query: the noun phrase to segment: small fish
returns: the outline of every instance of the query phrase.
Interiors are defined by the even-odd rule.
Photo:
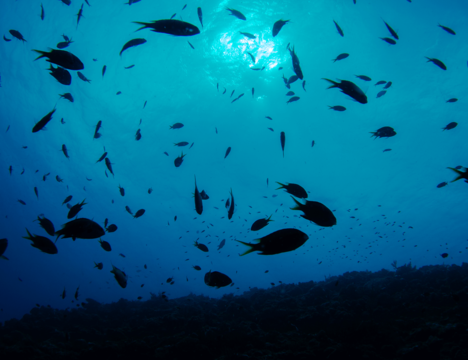
[[[173,124],[171,127],[170,125],[170,129],[179,129],[185,126],[181,123],[177,123]]]
[[[251,91],[252,91],[252,99],[254,96],[255,90],[253,87]]]
[[[183,141],[185,142],[174,143],[174,147],[175,146],[183,147],[188,145],[190,143]]]
[[[88,79],[87,80],[86,76],[79,71],[78,70],[77,74],[79,78],[85,82],[91,83],[90,82],[92,81]]]
[[[56,177],[56,181],[59,182],[63,182],[63,178],[62,180],[57,174]]]
[[[384,37],[386,38],[379,38],[382,40],[386,42],[391,45],[396,45],[396,41],[390,38]]]
[[[392,37],[394,37],[395,40],[399,40],[399,38],[396,32],[384,21],[385,24],[390,33],[391,33]]]
[[[194,49],[195,49],[193,45],[188,41],[187,41],[191,48]]]
[[[377,95],[376,97],[379,98],[386,94],[386,91],[384,90],[382,91],[380,91]]]
[[[140,140],[142,136],[141,134],[141,130],[139,129],[138,129],[135,135],[135,140],[138,141]]]
[[[78,300],[79,294],[79,285],[78,288],[77,288],[74,296],[76,300]]]
[[[447,184],[447,182],[443,182],[439,184],[438,183],[437,188],[441,188],[446,186]]]
[[[132,47],[134,47],[143,44],[147,42],[145,39],[141,38],[137,38],[129,41],[124,45],[119,55],[121,56],[124,51]]]
[[[95,128],[95,130],[94,134],[93,139],[97,139],[101,137],[101,134],[98,132],[101,127],[102,123],[102,122],[103,121],[99,120]]]
[[[95,163],[100,162],[105,159],[108,153],[107,152],[103,152],[105,153],[96,161],[97,162]]]
[[[447,99],[446,103],[453,103],[458,101],[458,99],[456,98],[452,98],[448,100]]]
[[[270,120],[274,120],[269,116],[265,116],[265,118],[269,119]]]
[[[233,9],[227,8],[226,10],[230,11],[232,13],[229,15],[232,15],[241,20],[246,20],[246,18],[242,13],[238,11]]]
[[[246,53],[251,57],[252,62],[255,64],[256,62],[255,57],[249,52]]]
[[[61,296],[62,299],[65,299],[66,295],[66,292],[65,287],[64,289]]]
[[[329,79],[323,78],[323,80],[325,80],[331,83],[332,85],[328,87],[328,89],[333,88],[339,88],[345,94],[351,97],[358,102],[362,104],[366,104],[367,102],[367,97],[363,91],[355,84],[351,81],[343,80],[339,83]]]
[[[333,21],[338,32],[343,38],[344,36],[344,34],[342,30],[338,24],[333,20]]]
[[[123,68],[125,69],[130,69],[134,67],[136,65],[131,65],[129,66]],[[120,90],[117,94],[117,95],[122,93],[120,92]]]
[[[19,31],[15,30],[9,30],[10,34],[17,39],[24,42],[27,42],[24,38],[22,34]]]
[[[74,99],[71,93],[65,93],[63,94],[59,94],[60,98],[63,98],[68,100],[73,103],[74,101]]]
[[[239,33],[246,37],[250,39],[255,39],[256,37],[255,35],[245,32],[241,32]]]
[[[371,137],[380,138],[386,138],[395,136],[397,134],[392,127],[386,126],[385,126],[381,128],[374,132],[370,132],[373,134]]]
[[[125,254],[119,253],[119,257],[120,256],[124,258],[127,256],[123,255]]]
[[[203,244],[198,243],[198,241],[195,241],[194,246],[201,250],[201,251],[205,252],[209,252],[209,250],[207,246]]]
[[[195,178],[195,190],[194,194],[195,206],[197,214],[201,215],[203,211],[203,204],[201,195],[198,190],[196,182],[196,176]]]
[[[219,244],[217,249],[218,251],[224,247],[226,242],[226,241],[227,240],[223,239],[220,244]]]
[[[32,246],[47,254],[57,254],[58,252],[57,248],[53,242],[49,239],[45,237],[41,236],[33,235],[26,229],[28,236],[24,237],[25,239],[30,240],[33,242],[31,245]]]
[[[267,226],[270,221],[274,221],[272,220],[271,219],[272,214],[269,218],[260,219],[255,221],[252,225],[251,227],[251,231],[258,231]]]
[[[9,42],[12,40],[7,38],[6,39],[5,35],[3,37],[4,41]]]
[[[272,255],[292,251],[303,245],[309,238],[305,233],[297,229],[283,229],[274,232],[261,238],[257,239],[258,243],[253,244],[235,240],[249,247],[249,250],[240,255],[241,257],[254,251],[261,251],[259,255]]]
[[[110,244],[106,241],[102,241],[100,238],[99,241],[100,245],[105,251],[110,252],[112,250]]]
[[[296,96],[294,96],[290,98],[287,102],[287,104],[298,101],[299,99],[300,101],[300,97]]]
[[[384,89],[389,89],[387,88],[391,87],[392,83],[390,80],[383,88]]]
[[[369,77],[365,75],[354,75],[358,78],[365,81],[370,81],[373,80]]]
[[[391,149],[384,149],[383,152],[387,152],[393,150]]]
[[[94,269],[95,268],[99,268],[97,269],[102,270],[103,268],[103,264],[102,262],[98,263],[93,262],[95,263]]]
[[[137,211],[133,217],[135,218],[139,218],[140,217],[145,213],[145,209],[141,209]]]
[[[18,202],[23,205],[26,205],[26,203],[22,200],[19,199]]]
[[[70,219],[74,217],[81,211],[83,206],[86,205],[85,200],[84,200],[80,203],[78,203],[71,207],[67,216],[68,219]]]
[[[426,62],[432,62],[436,65],[443,70],[447,70],[447,68],[443,62],[439,60],[434,58],[429,58],[427,57],[425,58],[429,60]]]
[[[114,176],[113,170],[112,167],[112,163],[111,163],[109,158],[107,156],[105,159],[105,163],[108,169],[113,176]]]
[[[224,159],[225,158],[229,155],[229,154],[231,151],[231,147],[228,147],[226,151]]]
[[[44,8],[42,2],[41,5],[41,16],[40,14],[41,20],[44,20],[45,16]]]
[[[124,188],[119,185],[119,187],[118,185],[119,191],[122,197],[125,196],[125,192]]]
[[[456,35],[455,31],[454,31],[451,29],[447,27],[443,26],[439,24],[438,26],[447,32],[452,35]]]
[[[315,143],[314,139],[311,144],[311,147],[314,147]]]
[[[285,132],[281,132],[280,137],[281,144],[283,155],[284,158],[284,154],[285,140]]]
[[[80,20],[83,16],[83,5],[85,4],[82,4],[80,9],[78,13],[77,14],[77,27],[78,27]]]
[[[148,194],[151,194],[153,190],[154,189],[150,188],[148,190]]]
[[[33,127],[32,132],[35,133],[43,129],[52,118],[53,114],[55,113],[56,109],[54,109],[46,115]]]
[[[443,131],[448,130],[450,130],[454,128],[459,124],[455,122],[452,122],[450,123],[443,128]]]
[[[378,81],[375,85],[375,86],[384,84],[387,82],[385,81],[381,80],[383,81]]]
[[[67,203],[72,199],[72,195],[69,195],[69,197],[68,195],[62,203],[62,207],[65,203]]]
[[[111,271],[111,273],[113,273],[115,278],[118,283],[122,288],[126,288],[127,284],[128,276],[122,271],[111,264],[113,268]]]
[[[345,58],[349,57],[349,54],[347,53],[343,53],[339,55],[334,59],[333,58],[333,62],[334,62],[345,59]]]
[[[287,24],[290,20],[282,21],[284,20],[279,20],[275,22],[273,26],[272,33],[273,37],[275,37],[279,33],[283,26]]]
[[[306,80],[303,80],[302,85],[304,91],[306,91],[305,86],[306,84]]]
[[[182,165],[183,159],[186,155],[185,153],[185,156],[182,152],[181,156],[177,157],[174,161],[175,168],[176,167],[180,167],[181,163]]]
[[[37,187],[34,187],[34,191],[36,195],[37,199],[38,197],[38,191]]]
[[[69,159],[69,157],[67,148],[65,144],[63,144],[62,147],[62,151],[65,157]]]
[[[112,233],[116,231],[117,231],[118,227],[116,226],[118,225],[112,224],[110,225],[106,228],[107,232]]]
[[[329,109],[336,110],[334,111],[339,111],[341,112],[346,110],[346,108],[342,106],[329,106]]]

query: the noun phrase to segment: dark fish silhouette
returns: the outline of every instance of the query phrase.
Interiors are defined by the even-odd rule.
[[[255,39],[256,37],[256,36],[250,33],[245,32],[241,32],[239,33],[246,37],[250,39]]]
[[[346,58],[350,56],[349,55],[348,53],[343,53],[339,55],[338,54],[337,58],[333,59],[333,62],[335,62]]]
[[[210,197],[206,194],[205,190],[202,190],[200,193],[200,195],[203,201],[204,200],[208,200],[209,198]]]
[[[6,39],[5,35],[3,37],[4,41],[9,42],[12,40],[7,38]]]
[[[97,162],[95,163],[100,162],[106,158],[107,154],[107,152],[103,152],[105,153],[96,161]]]
[[[425,58],[429,60],[426,62],[432,62],[440,68],[444,70],[447,70],[447,68],[443,62],[439,60],[434,58],[429,58],[427,57]]]
[[[399,40],[399,38],[396,32],[384,21],[385,24],[390,33],[394,39]]]
[[[438,26],[450,34],[455,35],[456,35],[455,31],[454,31],[451,29],[445,26],[443,26],[439,24]]]
[[[107,156],[105,159],[105,163],[108,169],[114,177],[114,175],[112,167],[112,163],[111,163],[109,158]]]
[[[76,238],[85,239],[92,239],[99,238],[105,235],[104,229],[98,224],[92,220],[85,218],[80,218],[70,221],[63,225],[63,228],[55,233],[57,236],[57,241],[60,236],[64,238],[72,238],[74,241]]]
[[[90,83],[92,81],[88,79],[87,78],[85,75],[78,71],[77,74],[79,78],[83,81]]]
[[[68,100],[73,103],[74,101],[74,99],[71,93],[65,93],[63,94],[59,94],[60,98],[64,98]]]
[[[107,67],[105,64],[102,69],[102,77],[104,77]]]
[[[118,228],[117,225],[113,224],[112,224],[107,227],[106,228],[107,232],[111,233],[115,232]]]
[[[356,77],[362,80],[366,81],[370,81],[373,80],[369,77],[364,75],[355,75]]]
[[[177,143],[174,143],[174,147],[175,146],[183,147],[188,145],[190,143],[186,142],[181,142]]]
[[[459,124],[455,122],[452,122],[450,123],[443,128],[443,131],[448,130],[450,130],[454,128]]]
[[[299,79],[303,80],[303,74],[301,69],[299,60],[295,52],[294,48],[290,49],[289,47],[288,49],[292,58],[293,68],[295,73],[298,77]]]
[[[119,187],[119,191],[121,195],[121,196],[125,196],[125,192],[124,188],[122,188],[119,184],[118,189]]]
[[[437,188],[441,188],[446,186],[447,184],[447,182],[441,182],[443,183],[439,183],[437,186]]]
[[[115,278],[118,283],[122,288],[126,288],[127,284],[128,276],[122,271],[111,264],[113,269],[109,272],[113,273]]]
[[[40,14],[41,20],[44,20],[45,16],[45,13],[44,8],[42,3],[41,6],[41,16]]]
[[[258,255],[272,255],[292,251],[303,245],[309,238],[305,233],[297,229],[288,228],[290,229],[282,229],[274,232],[259,239],[257,244],[248,243],[236,240],[237,241],[251,248],[248,250],[239,256],[243,256],[254,251],[261,251]]]
[[[230,205],[228,211],[228,219],[230,220],[232,218],[235,208],[234,198],[233,195],[232,190],[231,188],[230,195],[231,193],[231,198]]]
[[[289,22],[291,20],[282,21],[284,20],[279,20],[275,22],[273,26],[272,33],[272,34],[274,38],[279,33],[283,26]]]
[[[145,209],[141,209],[137,211],[133,217],[135,218],[139,218],[140,217],[145,213]]]
[[[78,26],[80,21],[83,16],[83,5],[85,4],[82,4],[80,9],[78,13],[77,14],[77,28]]]
[[[62,151],[65,157],[68,158],[69,158],[68,152],[67,148],[65,144],[63,144],[62,147]]]
[[[72,207],[69,211],[69,212],[67,216],[68,219],[74,218],[82,209],[83,206],[86,205],[85,200],[83,200],[82,203],[78,203],[73,206]]]
[[[105,251],[110,252],[112,250],[110,244],[106,241],[102,241],[102,239],[99,239],[99,242],[101,246]]]
[[[67,203],[72,199],[72,195],[69,195],[69,197],[68,195],[62,203],[62,207],[65,203]]]
[[[103,263],[101,262],[99,263],[95,263],[95,264],[94,268],[98,268],[100,270],[104,269],[103,268]]]
[[[202,11],[201,7],[198,7],[197,10],[199,20],[202,27],[203,29],[203,18]]]
[[[7,248],[8,244],[8,241],[5,237],[4,239],[0,239],[0,259],[9,260],[6,256],[3,255],[5,252]]]
[[[284,157],[284,153],[285,141],[285,132],[281,132],[280,137],[281,145],[283,153],[283,157]]]
[[[32,50],[42,55],[34,60],[37,60],[44,57],[48,57],[48,62],[58,65],[66,69],[71,70],[80,70],[84,69],[83,63],[76,56],[69,52],[64,50],[57,50],[53,49],[49,52],[47,52],[36,50]]]
[[[226,151],[224,159],[225,158],[229,155],[229,154],[231,151],[231,147],[228,147]]]
[[[33,242],[31,245],[32,246],[47,254],[57,254],[58,252],[57,248],[53,242],[49,239],[45,237],[41,236],[33,235],[26,229],[28,236],[22,238],[24,238],[30,240]]]
[[[383,38],[379,38],[382,40],[386,42],[391,45],[396,45],[396,41],[390,38],[385,37]]]
[[[292,183],[288,183],[287,185],[277,182],[277,183],[281,186],[275,190],[284,189],[285,189],[287,193],[288,193],[302,199],[306,199],[308,196],[306,191],[304,188],[297,184]]]
[[[383,89],[389,89],[387,88],[391,87],[392,83],[390,80],[384,87]]]
[[[176,167],[180,167],[181,163],[182,165],[183,159],[186,155],[185,153],[185,156],[182,152],[181,156],[177,157],[174,161],[175,168]]]
[[[344,36],[344,34],[342,30],[338,24],[333,20],[333,21],[338,32],[343,38]]]
[[[195,178],[195,191],[194,196],[196,212],[200,215],[202,214],[203,210],[203,206],[202,197],[198,190],[196,182],[196,176]]]
[[[38,191],[37,187],[34,187],[34,191],[36,195],[37,199],[38,197]]]
[[[448,100],[447,99],[446,103],[453,103],[458,101],[458,99],[456,98],[452,98]]]
[[[33,133],[35,133],[43,129],[46,125],[52,118],[52,116],[56,110],[57,109],[54,109],[46,115],[37,123],[35,125],[32,130]]]
[[[173,124],[171,127],[170,125],[170,129],[179,129],[185,126],[181,123],[177,123]]]
[[[43,216],[42,219],[39,215],[37,220],[38,220],[40,225],[50,236],[54,236],[55,232],[55,229],[53,223],[48,219]]]
[[[306,204],[302,204],[293,197],[290,197],[293,199],[297,206],[290,210],[299,210],[304,212],[304,214],[300,216],[315,223],[316,224],[323,227],[330,227],[336,225],[337,222],[333,212],[320,202],[306,200]]]
[[[269,218],[260,219],[255,221],[252,225],[251,227],[251,231],[256,231],[260,230],[266,226],[267,226],[270,221],[274,221],[272,220],[271,219],[272,214]]]
[[[136,38],[138,39],[133,39],[129,41],[125,44],[120,52],[120,56],[121,56],[123,52],[131,47],[137,46],[143,44],[147,42],[145,39],[141,38]]]
[[[333,110],[342,112],[346,110],[346,108],[342,106],[328,106],[330,107],[328,108]]]
[[[224,287],[230,285],[232,282],[231,278],[230,278],[226,275],[217,271],[211,272],[211,269],[209,272],[205,274],[204,279],[205,284],[211,287],[216,287],[218,290],[220,287]]]
[[[383,81],[378,81],[375,85],[375,86],[384,84],[387,82],[385,81],[381,80]]]
[[[287,102],[286,102],[287,104],[298,101],[299,99],[300,101],[300,97],[296,96],[292,96],[294,97],[289,98]]]
[[[377,95],[376,97],[379,98],[386,94],[386,91],[384,90],[382,91],[380,91]]]
[[[102,122],[103,121],[99,120],[95,128],[95,130],[94,134],[93,139],[97,139],[101,137],[102,136],[99,132],[100,128],[101,128]]]
[[[141,134],[141,130],[139,129],[138,129],[135,135],[135,140],[138,141],[140,140],[142,136]]]
[[[331,83],[332,85],[328,87],[328,89],[333,88],[337,88],[341,89],[341,92],[351,97],[361,104],[366,104],[367,102],[367,97],[364,93],[357,85],[350,81],[345,80],[341,80],[340,84],[336,82],[335,81],[324,78],[323,79]]]
[[[173,35],[178,36],[191,36],[199,34],[200,30],[195,26],[189,23],[183,21],[170,19],[168,20],[160,20],[154,21],[150,23],[140,22],[133,22],[143,26],[139,29],[137,31],[148,28],[153,32],[164,33]]]
[[[195,241],[194,246],[201,250],[201,251],[205,252],[209,252],[209,250],[207,246],[203,244],[198,243],[198,241]]]
[[[232,15],[241,20],[246,20],[246,18],[242,13],[238,11],[233,9],[227,8],[226,10],[230,11],[232,13],[229,15]]]
[[[26,41],[23,36],[19,31],[15,30],[9,30],[10,34],[14,37],[21,41],[26,42]]]
[[[371,132],[375,138],[392,137],[396,135],[396,133],[392,127],[386,126],[384,127],[383,127],[374,132]]]

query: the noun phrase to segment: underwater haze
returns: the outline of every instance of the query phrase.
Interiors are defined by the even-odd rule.
[[[0,237],[8,241],[0,263],[0,321],[21,318],[37,305],[62,310],[79,307],[86,297],[104,304],[124,299],[144,302],[156,294],[170,300],[191,294],[219,298],[228,294],[241,295],[250,289],[321,280],[349,272],[390,270],[402,265],[461,265],[467,258],[467,143],[466,139],[468,7],[464,0],[210,1],[107,1],[9,1],[1,1],[0,83],[1,193]],[[90,240],[76,235],[82,227],[66,238],[46,233],[37,217],[49,219],[57,231],[76,218],[86,219],[100,230]],[[54,255],[32,246],[27,233],[50,239],[58,250]],[[306,242],[290,250],[293,235],[264,237],[284,229],[297,229],[307,237]],[[70,69],[69,54],[53,52],[41,58],[37,51],[57,51],[59,42],[84,65],[80,70]],[[70,206],[85,202],[80,212],[70,218],[65,199],[71,195]],[[297,184],[306,191],[307,199],[299,197],[288,184]],[[259,231],[250,230],[254,221],[271,218]],[[118,283],[113,266],[125,277],[126,287]],[[272,32],[277,21],[286,20],[276,37]],[[273,255],[258,255],[276,243]],[[112,251],[105,251],[98,240],[109,242]],[[123,50],[124,45],[134,39],[145,39]],[[65,70],[51,77],[50,68]],[[71,85],[64,84],[67,71],[71,76]],[[202,189],[209,198],[201,199]],[[156,21],[173,18],[165,24]]]

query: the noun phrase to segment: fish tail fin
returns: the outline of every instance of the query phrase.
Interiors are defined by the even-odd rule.
[[[282,185],[280,187],[276,189],[276,190],[285,188],[285,185],[279,182],[276,182],[280,185]]]
[[[33,50],[35,49],[31,50],[40,54],[40,56],[35,59],[35,61],[39,59],[47,56],[47,53],[43,51],[37,50]]]
[[[249,247],[249,249],[245,252],[239,256],[243,256],[248,254],[254,251],[258,250],[260,249],[256,249],[256,244],[252,244],[237,240],[236,241],[238,242]]]
[[[271,218],[273,214],[271,215],[270,216],[267,220],[268,221],[273,221],[275,220],[271,220]]]
[[[301,208],[303,205],[299,202],[292,196],[290,197],[293,199],[297,206],[296,205],[293,209],[292,207],[291,210],[301,210]]]
[[[26,237],[22,237],[25,239],[32,240],[33,238],[33,237],[27,228],[26,229],[26,230],[28,234],[28,236]]]
[[[430,62],[433,60],[431,58],[427,57],[424,57],[429,60],[426,62]]]
[[[337,85],[339,84],[334,81],[326,78],[322,78],[322,79],[327,81],[331,83],[332,85],[329,86],[328,89],[338,87]]]
[[[150,25],[149,23],[139,22],[132,22],[140,25],[144,25],[143,26],[135,31],[135,32],[138,31],[139,31],[146,28]]]
[[[450,169],[454,171],[458,174],[457,178],[456,178],[450,182],[454,182],[463,178],[463,173],[460,171],[454,168],[447,167],[449,168],[447,169]]]

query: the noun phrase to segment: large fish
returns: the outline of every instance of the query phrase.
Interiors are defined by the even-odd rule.
[[[48,57],[48,62],[61,66],[66,69],[73,70],[80,70],[84,69],[84,66],[80,59],[71,53],[67,51],[63,50],[57,50],[53,49],[49,52],[42,51],[36,50],[32,50],[42,55],[35,59],[36,60],[44,57]]]
[[[273,37],[275,37],[280,31],[285,24],[289,22],[289,20],[283,21],[284,20],[279,20],[275,22],[273,26],[272,33]]]
[[[251,247],[246,252],[240,255],[241,257],[254,251],[261,251],[258,255],[272,255],[292,251],[300,247],[309,239],[308,235],[297,229],[289,228],[276,231],[259,239],[257,244],[248,243],[236,240],[237,241],[245,245]]]
[[[63,228],[55,233],[57,236],[57,240],[61,235],[64,238],[69,238],[71,237],[74,241],[76,238],[87,239],[93,239],[98,238],[105,235],[104,229],[98,224],[92,220],[85,218],[79,218],[74,220],[70,221],[63,225]]]
[[[137,46],[143,44],[147,42],[145,39],[141,38],[136,38],[138,39],[133,39],[129,41],[125,44],[120,52],[120,56],[121,56],[123,52],[131,47]]]
[[[35,133],[43,129],[46,125],[52,118],[52,116],[56,110],[57,109],[54,109],[46,115],[37,123],[35,125],[32,130],[33,133]]]
[[[180,20],[168,19],[160,20],[154,21],[150,23],[140,22],[133,22],[144,26],[137,30],[137,31],[148,28],[153,32],[164,33],[173,35],[178,36],[191,36],[199,34],[200,30],[195,26],[189,23]]]
[[[128,276],[122,271],[111,264],[113,268],[110,272],[113,273],[115,278],[118,283],[122,288],[126,288],[127,284]]]
[[[351,81],[343,80],[342,79],[340,83],[335,82],[335,81],[324,78],[324,79],[332,84],[328,89],[333,88],[339,88],[345,94],[351,97],[361,104],[366,104],[367,102],[367,97],[363,91],[355,84]]]
[[[292,59],[293,64],[293,68],[295,73],[298,77],[299,79],[303,80],[303,74],[301,69],[299,60],[295,52],[294,48],[291,49],[293,50],[289,49]]]

